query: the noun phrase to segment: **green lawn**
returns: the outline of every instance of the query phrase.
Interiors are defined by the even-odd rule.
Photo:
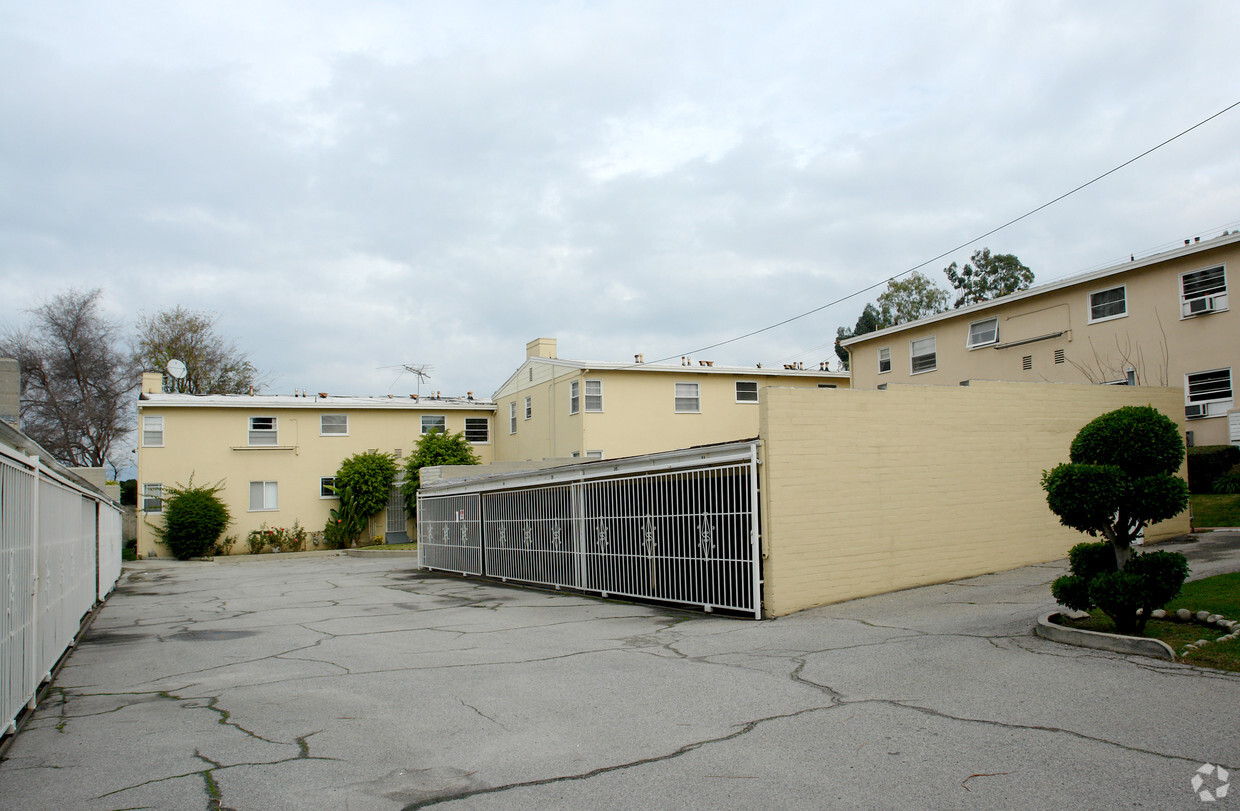
[[[1146,625],[1145,636],[1163,640],[1175,650],[1179,661],[1189,664],[1240,672],[1240,640],[1219,644],[1209,644],[1184,656],[1179,656],[1185,645],[1204,638],[1212,642],[1228,632],[1217,628],[1211,628],[1195,623],[1152,620]],[[1240,573],[1229,573],[1186,583],[1178,597],[1165,607],[1169,614],[1183,607],[1194,612],[1204,610],[1240,621]],[[1095,609],[1088,618],[1063,623],[1089,630],[1114,633],[1114,624],[1100,610]]]
[[[1193,527],[1240,527],[1240,494],[1194,494],[1190,496],[1193,514]]]

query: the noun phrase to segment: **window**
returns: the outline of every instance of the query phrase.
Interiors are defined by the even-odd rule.
[[[600,459],[604,458],[604,454],[602,450],[586,450],[584,456],[588,459]]]
[[[967,345],[970,349],[983,346],[992,345],[998,342],[998,317],[970,323]]]
[[[1191,418],[1221,415],[1231,409],[1233,401],[1233,392],[1231,376],[1231,368],[1194,373],[1186,375],[1186,416]]]
[[[446,417],[442,415],[421,415],[421,433],[424,434],[435,432],[446,433]]]
[[[758,383],[754,381],[736,381],[735,386],[735,396],[736,402],[758,402]]]
[[[601,380],[591,380],[587,379],[585,382],[585,411],[590,412],[603,412],[603,384]]]
[[[143,418],[143,426],[142,443],[144,447],[162,447],[164,443],[164,416],[147,416]]]
[[[878,350],[878,373],[883,374],[891,371],[891,362],[890,347],[883,347]]]
[[[570,381],[570,415],[577,414],[579,411],[579,404],[580,400],[579,393],[579,381]]]
[[[250,511],[273,511],[278,509],[278,486],[276,481],[251,481],[250,486]]]
[[[1227,308],[1227,291],[1225,269],[1222,265],[1211,268],[1186,273],[1181,276],[1182,292],[1181,302],[1182,308],[1182,315],[1186,317],[1205,314]]]
[[[675,387],[675,412],[686,413],[700,412],[700,384],[676,382]]]
[[[489,442],[489,420],[486,418],[471,418],[467,417],[465,420],[465,436],[466,440],[472,443],[485,443]]]
[[[1091,293],[1089,297],[1090,305],[1089,322],[1094,322],[1126,316],[1126,286],[1121,286]]]
[[[339,498],[333,489],[336,481],[336,477],[320,477],[320,498],[326,499],[329,498]]]
[[[344,436],[348,436],[348,416],[345,414],[324,414],[320,416],[320,435],[327,436],[331,435]]]
[[[528,396],[524,400],[525,419],[528,420],[532,418],[532,398]]]
[[[933,371],[937,368],[936,347],[935,335],[927,338],[910,341],[911,373],[916,374],[924,372]]]
[[[517,431],[517,406],[515,401],[510,402],[510,434],[515,434]]]
[[[162,483],[147,483],[143,485],[142,497],[142,511],[149,513],[162,513]]]
[[[278,444],[277,417],[249,417],[249,424],[248,445],[253,446],[273,446]]]

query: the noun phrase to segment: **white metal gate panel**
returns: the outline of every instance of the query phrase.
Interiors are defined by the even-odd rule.
[[[482,535],[480,525],[479,497],[476,493],[437,497],[419,497],[417,518],[419,561],[423,567],[476,575],[482,574]]]
[[[38,588],[39,674],[46,677],[60,656],[72,643],[80,627],[82,618],[89,612],[96,598],[94,553],[96,548],[93,519],[84,527],[84,499],[80,493],[44,476],[39,483],[39,575]]]
[[[37,468],[0,451],[0,587],[2,591],[3,612],[0,616],[0,732],[13,728],[13,721],[34,695],[39,685],[36,657],[35,598],[35,573],[37,544]]]
[[[120,511],[97,504],[99,526],[98,533],[98,599],[103,601],[114,588],[122,570],[122,550],[123,544],[122,515]]]
[[[445,495],[420,495],[418,521],[422,566],[548,586],[573,588],[602,594],[671,602],[711,610],[726,609],[761,616],[761,601],[756,444],[747,443],[560,468],[443,485]]]

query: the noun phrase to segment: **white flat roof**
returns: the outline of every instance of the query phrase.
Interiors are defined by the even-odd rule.
[[[492,400],[461,397],[445,397],[441,398],[405,396],[356,396],[340,395],[295,397],[290,395],[199,395],[156,393],[142,393],[139,398],[139,407],[180,407],[262,409],[315,409],[319,410],[382,409],[431,411],[456,410],[494,411],[496,407]]]

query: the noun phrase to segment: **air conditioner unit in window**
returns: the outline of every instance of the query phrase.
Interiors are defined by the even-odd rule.
[[[1194,404],[1185,406],[1185,415],[1187,419],[1203,417],[1207,415],[1207,405],[1203,404]]]
[[[1193,299],[1187,302],[1188,315],[1194,315],[1212,312],[1215,310],[1215,298],[1206,296],[1201,298]]]

